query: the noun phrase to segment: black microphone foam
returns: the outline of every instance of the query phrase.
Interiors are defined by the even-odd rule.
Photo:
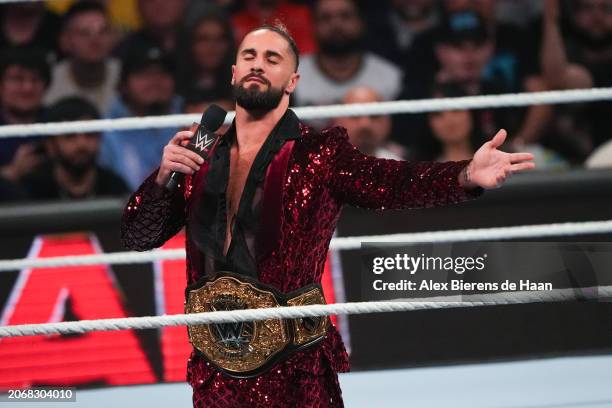
[[[209,131],[214,132],[220,128],[224,122],[227,113],[224,109],[219,106],[215,104],[211,104],[205,111],[202,116],[200,124],[204,127]]]
[[[216,137],[213,133],[221,127],[225,120],[227,113],[223,108],[215,104],[211,104],[205,111],[202,116],[200,124],[194,132],[193,136],[186,148],[198,154],[206,160],[208,159],[208,149],[213,143]],[[183,174],[178,172],[173,171],[166,185],[166,190],[173,191],[176,189]]]

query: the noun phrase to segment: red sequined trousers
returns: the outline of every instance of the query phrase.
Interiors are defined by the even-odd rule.
[[[264,245],[258,247],[257,266],[260,281],[275,286],[279,291],[287,292],[321,280],[328,249],[343,204],[380,210],[430,207],[461,202],[482,194],[482,189],[466,190],[458,184],[458,175],[469,161],[439,163],[400,161],[376,158],[362,154],[349,142],[345,129],[340,127],[330,128],[318,133],[300,124],[301,137],[285,144],[275,157],[285,157],[283,172],[278,172],[279,164],[270,164],[263,183],[263,208],[260,223],[263,227],[256,239]],[[187,379],[193,388],[194,407],[305,407],[343,407],[337,373],[349,370],[348,356],[336,328],[331,326],[325,339],[317,345],[295,353],[258,378],[238,380],[218,372],[201,357],[193,353],[187,366]],[[160,246],[187,224],[187,283],[195,282],[203,269],[204,258],[190,237],[189,224],[191,209],[200,204],[202,176],[208,168],[206,163],[193,177],[188,177],[181,187],[181,193],[167,193],[154,184],[156,173],[152,174],[131,197],[127,205],[122,225],[122,239],[126,247],[136,250],[146,250]]]

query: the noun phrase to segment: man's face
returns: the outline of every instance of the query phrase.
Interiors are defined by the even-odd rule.
[[[29,114],[39,110],[42,104],[42,100],[46,87],[44,80],[37,71],[29,68],[16,65],[12,65],[6,69],[0,83],[0,103],[4,108],[17,114]]]
[[[300,76],[295,71],[295,59],[288,43],[281,35],[269,30],[258,30],[248,34],[242,42],[238,50],[236,62],[232,67],[232,82],[237,104],[247,110],[269,111],[277,107],[284,96],[288,98],[289,94],[293,92]]]
[[[350,142],[356,146],[360,151],[366,154],[375,154],[377,148],[381,147],[389,137],[391,129],[391,118],[387,115],[372,115],[368,116],[340,117],[334,121],[335,124],[346,128]],[[345,104],[379,102],[383,100],[377,93],[369,88],[363,87],[351,89],[342,102]]]
[[[444,111],[429,114],[429,124],[434,136],[444,144],[454,144],[468,142],[470,141],[470,137],[473,127],[473,120],[469,111]]]
[[[99,148],[100,136],[98,133],[77,133],[52,137],[49,141],[49,147],[53,160],[59,164],[70,173],[75,176],[82,174],[87,170],[95,166]]]
[[[604,40],[609,40],[612,33],[612,0],[575,0],[575,9],[574,18],[576,26],[592,40],[596,41],[601,39]]]
[[[163,30],[177,27],[183,14],[185,7],[185,0],[139,0],[139,10],[145,26],[149,29],[154,30],[159,29]]]
[[[341,55],[351,53],[361,49],[364,32],[363,23],[359,15],[355,4],[348,0],[320,0],[315,8],[314,17],[315,32],[321,52],[332,55]]]
[[[150,114],[166,114],[169,105],[174,94],[175,83],[173,77],[162,67],[155,63],[136,72],[129,74],[126,80],[124,92],[128,103],[146,111]]]
[[[78,60],[88,63],[100,62],[109,56],[113,44],[112,32],[108,21],[105,15],[96,11],[84,13],[76,15],[68,25],[62,37],[62,45],[65,52]]]
[[[207,20],[198,25],[193,34],[192,43],[192,51],[194,60],[197,66],[209,70],[216,70],[223,62],[231,45],[224,31],[224,27],[219,21]]]
[[[480,79],[483,71],[492,56],[493,50],[492,44],[487,41],[483,43],[476,43],[472,41],[465,41],[457,44],[443,43],[436,46],[436,54],[441,67],[441,70],[444,74],[444,81],[449,82],[458,82],[463,83],[476,81]]]

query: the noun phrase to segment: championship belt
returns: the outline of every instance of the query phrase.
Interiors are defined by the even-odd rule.
[[[194,348],[203,355],[220,370],[233,377],[246,378],[262,374],[278,361],[285,358],[289,353],[312,345],[324,338],[330,323],[329,316],[289,319],[273,319],[235,323],[222,323],[195,325],[188,326],[189,339]],[[202,279],[186,288],[185,313],[193,313],[304,305],[326,304],[320,285],[309,285],[288,293],[283,293],[270,286],[244,276],[222,271]]]

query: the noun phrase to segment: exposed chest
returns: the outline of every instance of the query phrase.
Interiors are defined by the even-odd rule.
[[[226,194],[226,197],[228,205],[229,219],[238,211],[238,207],[248,176],[256,155],[258,151],[242,152],[238,153],[238,151],[232,148],[230,155],[230,168]]]

